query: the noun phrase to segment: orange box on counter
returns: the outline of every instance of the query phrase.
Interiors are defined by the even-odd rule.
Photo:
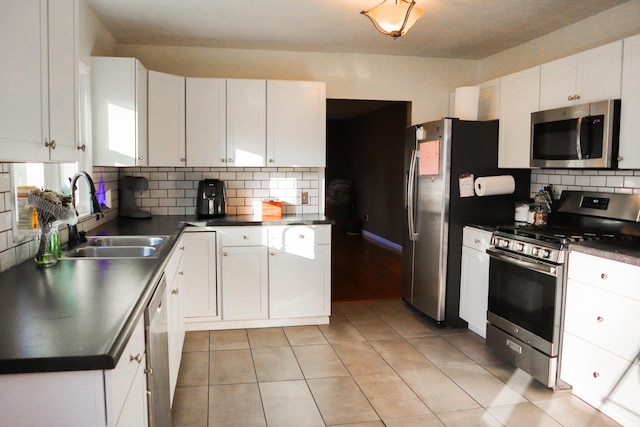
[[[262,215],[263,219],[281,219],[282,215],[282,202],[276,201],[262,201]]]

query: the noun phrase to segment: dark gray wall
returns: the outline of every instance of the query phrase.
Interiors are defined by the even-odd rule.
[[[347,179],[352,181],[352,208],[350,212],[351,219],[363,221],[363,229],[369,232],[399,245],[402,243],[404,167],[403,162],[405,128],[409,125],[410,111],[410,104],[405,102],[389,102],[388,106],[351,120],[327,120],[327,163],[326,176],[328,185],[335,179]]]

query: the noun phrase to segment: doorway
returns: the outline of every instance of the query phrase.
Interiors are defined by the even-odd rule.
[[[327,166],[325,171],[327,200],[326,215],[335,220],[333,247],[334,288],[332,293],[334,301],[357,301],[394,298],[400,298],[400,273],[403,218],[404,166],[404,141],[405,129],[410,124],[411,103],[403,101],[331,100],[327,101]]]

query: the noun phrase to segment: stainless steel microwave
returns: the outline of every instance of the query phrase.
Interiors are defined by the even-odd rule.
[[[620,100],[608,100],[531,113],[531,133],[530,166],[544,168],[616,168],[618,159],[619,122]]]

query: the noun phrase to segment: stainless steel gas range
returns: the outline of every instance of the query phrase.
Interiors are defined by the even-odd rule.
[[[618,240],[637,239],[640,243],[640,195],[568,191],[564,191],[552,224],[546,226],[520,225],[498,227],[492,236],[491,245],[487,252],[490,256],[488,308],[487,315],[487,345],[508,361],[528,372],[539,381],[551,388],[562,388],[558,381],[564,306],[566,275],[566,263],[569,245],[591,240]]]

